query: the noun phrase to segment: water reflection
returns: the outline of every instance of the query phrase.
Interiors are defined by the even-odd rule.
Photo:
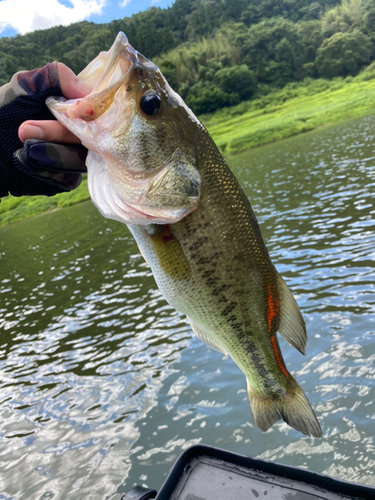
[[[374,485],[374,420],[375,340],[374,331],[374,264],[373,191],[375,176],[374,131],[374,116],[262,148],[231,158],[230,162],[250,198],[274,262],[296,296],[308,325],[309,339],[306,359],[281,340],[285,359],[314,406],[325,436],[320,440],[304,438],[281,422],[264,435],[252,425],[243,376],[232,362],[193,337],[187,321],[168,306],[162,298],[126,227],[101,218],[89,203],[22,222],[0,230],[0,498],[77,498],[75,497],[116,498],[136,482],[159,488],[171,465],[184,447],[201,442]]]

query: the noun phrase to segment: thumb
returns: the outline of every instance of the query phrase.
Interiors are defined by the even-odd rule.
[[[57,65],[57,69],[59,77],[60,86],[63,94],[67,99],[74,99],[84,97],[92,91],[92,87],[86,83],[81,81],[69,67],[64,64],[59,62]]]

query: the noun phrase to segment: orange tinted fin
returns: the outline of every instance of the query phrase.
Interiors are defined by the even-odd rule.
[[[274,352],[277,363],[280,369],[284,375],[286,379],[288,379],[290,374],[289,373],[286,367],[283,359],[281,353],[277,339],[275,335],[271,335],[271,342],[272,348]]]
[[[267,317],[268,331],[271,333],[277,330],[277,322],[279,315],[279,301],[278,292],[275,284],[268,284],[267,308]]]
[[[271,345],[274,352],[275,358],[278,365],[281,371],[288,380],[289,373],[285,365],[280,349],[277,338],[275,333],[277,329],[279,316],[279,301],[277,287],[273,284],[269,284],[268,286],[267,307],[266,311],[268,328],[268,332],[270,333]]]

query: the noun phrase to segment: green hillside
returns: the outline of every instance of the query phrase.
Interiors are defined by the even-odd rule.
[[[130,17],[104,24],[84,22],[37,31],[21,36],[0,39],[0,84],[6,83],[16,71],[39,67],[52,60],[63,61],[77,73],[102,50],[108,50],[119,30],[126,33],[132,45],[149,58],[155,59],[170,82],[197,114],[211,112],[269,92],[288,83],[301,81],[305,78],[328,78],[354,76],[364,67],[372,62],[375,56],[375,1],[368,0],[321,0],[314,2],[307,0],[177,0],[169,9],[153,8]]]
[[[52,60],[63,61],[77,73],[101,51],[110,47],[118,31],[124,31],[134,47],[157,63],[173,88],[178,91],[207,127],[224,155],[228,155],[329,124],[339,122],[375,111],[375,2],[371,0],[321,0],[314,2],[307,0],[178,0],[168,9],[153,8],[130,17],[100,25],[88,22],[76,23],[66,27],[60,26],[10,38],[0,38],[0,84],[7,82],[17,70],[39,67]],[[6,197],[0,204],[0,225],[6,224],[88,199],[86,179],[76,191],[51,197]]]

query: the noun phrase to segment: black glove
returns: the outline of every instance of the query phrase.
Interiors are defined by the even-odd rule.
[[[25,120],[51,120],[55,119],[45,104],[46,98],[50,96],[62,96],[58,75],[56,63],[50,63],[39,69],[16,73],[9,83],[0,87],[0,197],[5,196],[10,192],[13,196],[32,195],[44,195],[51,196],[64,191],[69,191],[77,187],[81,181],[81,173],[86,172],[85,161],[88,150],[81,145],[56,143],[42,141],[28,140],[23,145],[18,136],[18,128]]]

